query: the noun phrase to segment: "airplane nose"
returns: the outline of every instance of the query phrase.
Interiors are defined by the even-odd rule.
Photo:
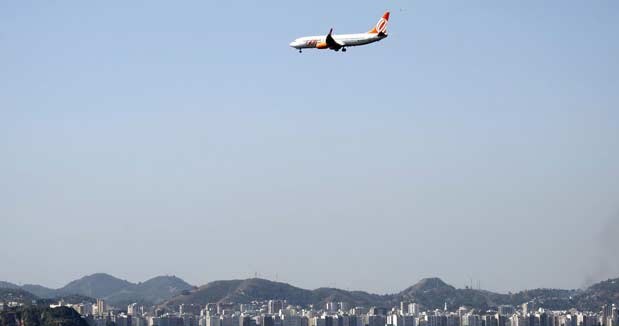
[[[294,41],[288,44],[290,45],[288,46],[292,47],[296,47],[297,43],[298,42]]]

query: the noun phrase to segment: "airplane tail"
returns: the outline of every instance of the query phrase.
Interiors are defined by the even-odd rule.
[[[386,29],[390,14],[390,12],[386,11],[381,18],[377,23],[368,33],[373,34],[386,34]]]

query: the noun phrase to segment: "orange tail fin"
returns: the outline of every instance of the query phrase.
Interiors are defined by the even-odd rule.
[[[385,12],[381,18],[377,23],[374,28],[371,29],[368,33],[374,34],[378,34],[381,33],[386,34],[386,29],[390,14],[389,10],[388,12]]]

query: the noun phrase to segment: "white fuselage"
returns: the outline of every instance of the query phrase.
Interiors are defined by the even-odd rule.
[[[386,37],[386,34],[362,33],[356,34],[350,34],[332,35],[333,39],[339,43],[343,45],[343,47],[363,45],[379,41]],[[319,44],[326,42],[326,36],[310,36],[298,38],[289,44],[292,47],[298,49],[311,48],[315,48]]]

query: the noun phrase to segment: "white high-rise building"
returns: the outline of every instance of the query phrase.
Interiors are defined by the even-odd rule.
[[[96,312],[93,313],[100,316],[106,315],[105,314],[107,310],[107,306],[104,300],[102,299],[97,299],[95,304],[96,308]],[[95,310],[95,307],[92,309]]]
[[[518,314],[513,314],[509,319],[510,323],[510,326],[526,326],[525,320],[524,317]]]
[[[286,304],[287,303],[283,300],[269,300],[268,303],[268,313],[271,314],[278,314],[280,310],[284,308]]]
[[[408,305],[408,314],[414,315],[418,315],[420,312],[420,308],[418,304],[416,303],[411,303],[409,304]]]
[[[386,325],[399,326],[416,326],[416,321],[414,316],[412,315],[402,315],[394,313],[392,313],[387,316],[386,323]]]
[[[138,310],[138,304],[136,303],[132,303],[127,306],[127,314],[130,315],[134,316],[135,315],[139,315]]]
[[[387,315],[386,324],[386,325],[391,326],[401,326],[402,322],[401,319],[401,315],[395,313],[391,313]]]

